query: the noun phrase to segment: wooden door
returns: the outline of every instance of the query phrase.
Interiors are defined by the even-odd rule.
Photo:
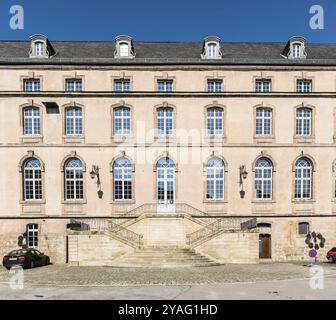
[[[259,236],[259,258],[262,259],[271,259],[271,235],[265,235],[263,234]]]

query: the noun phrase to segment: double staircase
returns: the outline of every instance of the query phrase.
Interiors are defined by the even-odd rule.
[[[112,261],[111,265],[118,267],[193,267],[218,265],[218,261],[195,252],[195,248],[208,241],[226,232],[231,232],[244,229],[251,229],[255,227],[256,223],[256,219],[248,220],[245,218],[215,218],[187,204],[175,204],[175,212],[182,217],[191,221],[200,227],[196,231],[186,235],[185,248],[165,247],[145,247],[142,235],[131,230],[130,227],[144,219],[158,215],[156,204],[145,204],[124,214],[120,218],[102,219],[90,219],[72,220],[72,222],[79,226],[79,231],[84,231],[104,233],[113,239],[117,240],[133,248],[134,252],[122,256]]]

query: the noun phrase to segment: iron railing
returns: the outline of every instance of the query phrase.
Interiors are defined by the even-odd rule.
[[[187,240],[189,247],[194,245],[199,244],[221,231],[234,231],[246,229],[252,229],[254,220],[250,220],[248,221],[244,218],[239,218],[232,217],[228,218],[223,218],[219,219],[215,222],[204,227],[192,233],[187,235]]]
[[[125,242],[130,245],[134,247],[140,248],[143,244],[143,235],[138,234],[122,226],[115,223],[110,220],[104,219],[97,219],[91,218],[93,219],[89,219],[71,220],[71,224],[76,226],[75,230],[82,231],[93,231],[104,232],[108,234],[113,237],[117,237],[120,240]]]

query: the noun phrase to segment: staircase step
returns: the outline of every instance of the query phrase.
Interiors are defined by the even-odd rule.
[[[144,268],[148,267],[157,268],[169,268],[198,267],[215,266],[220,265],[218,262],[214,261],[209,258],[197,253],[193,250],[187,249],[163,248],[144,248],[144,249],[136,251],[118,258],[111,263],[111,266],[117,267],[138,268]]]

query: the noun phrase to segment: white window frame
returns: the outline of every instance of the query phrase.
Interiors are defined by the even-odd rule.
[[[131,134],[131,109],[128,107],[124,107],[120,106],[122,107],[117,107],[113,109],[113,120],[114,126],[113,124],[114,131],[114,135],[117,136],[130,136]],[[118,129],[118,124],[117,126],[118,121],[121,124],[120,129]],[[118,111],[122,112],[120,113],[122,114],[118,115]]]
[[[207,80],[207,91],[210,93],[218,93],[223,92],[223,80],[219,79],[211,79]]]
[[[73,158],[68,160],[65,164],[64,169],[64,195],[65,201],[80,201],[84,200],[84,171],[83,164],[81,160],[77,158]],[[67,173],[71,171],[73,178],[68,178]],[[71,197],[71,182],[73,185],[73,197]],[[74,165],[71,165],[72,161]]]
[[[121,159],[117,159],[113,165],[113,191],[114,201],[131,201],[133,198],[133,174],[132,163],[128,159],[124,158],[119,158]],[[117,194],[117,190],[116,185],[117,182],[121,183],[121,197]]]
[[[158,136],[172,136],[174,133],[174,109],[170,107],[160,107],[156,109],[156,131]],[[160,115],[160,111],[163,111],[163,115]],[[167,125],[169,124],[167,123],[171,123],[171,127]],[[163,127],[160,127],[161,122],[163,125]],[[170,114],[168,116],[168,110]]]
[[[65,108],[65,132],[66,136],[82,136],[83,134],[83,111],[81,107],[69,107]],[[67,114],[71,111],[75,112],[75,113],[71,115]],[[80,111],[80,114],[78,114],[74,111]],[[69,123],[71,123],[71,126],[69,126]]]
[[[308,137],[312,135],[312,113],[313,113],[312,109],[305,107],[301,107],[296,109],[296,136],[302,136],[300,137],[308,136]],[[309,110],[309,116],[308,116],[304,113]],[[309,132],[307,132],[307,127],[308,129]]]
[[[173,92],[174,88],[174,81],[172,80],[157,80],[157,92]],[[161,86],[159,85],[162,85],[162,89],[160,88]]]
[[[260,107],[256,108],[256,136],[264,136],[264,137],[268,136],[272,136],[273,112],[274,111],[270,108],[266,107]],[[258,113],[261,111],[261,114]],[[269,126],[267,125],[269,122]],[[265,114],[268,113],[270,114]],[[269,132],[268,130],[269,127]]]
[[[296,87],[296,92],[299,93],[311,93],[312,91],[312,80],[297,80]]]
[[[130,92],[130,88],[131,88],[130,80],[126,79],[115,79],[113,84],[114,88],[113,87],[114,92]],[[118,86],[120,86],[120,90],[118,90]]]
[[[83,83],[82,79],[66,79],[65,88],[66,92],[82,92],[83,90]],[[72,86],[72,90],[70,90],[71,88]]]
[[[273,196],[273,166],[270,160],[262,158],[263,159],[258,159],[255,166],[255,196],[256,200],[272,200]],[[259,187],[260,185],[260,188],[256,188]]]
[[[258,93],[270,93],[271,91],[271,80],[265,79],[257,79],[255,82],[255,91]]]
[[[25,136],[39,136],[41,133],[41,116],[40,109],[39,107],[31,106],[32,107],[27,107],[23,108],[23,132]],[[30,116],[26,113],[30,111]],[[30,128],[31,130],[28,129]]]
[[[206,167],[206,201],[223,201],[225,198],[225,165],[223,160],[218,158],[212,158],[207,161]]]
[[[38,159],[32,158],[25,161],[23,171],[23,189],[24,201],[35,201],[42,200],[43,196],[42,181],[42,172],[41,163]],[[36,191],[39,190],[39,192]]]
[[[39,228],[38,224],[28,224],[26,228],[27,228],[27,237],[26,244],[28,248],[30,248],[34,249],[38,248],[39,240]],[[31,244],[33,245],[30,245]]]
[[[212,136],[216,136],[220,137],[223,136],[224,132],[224,109],[220,107],[210,107],[208,108],[207,109],[207,136],[212,137]],[[209,113],[213,111],[213,116]],[[219,112],[222,114],[217,114]]]
[[[294,194],[294,198],[297,200],[312,200],[313,167],[311,163],[308,159],[302,158],[301,158],[296,162],[295,167],[295,179]],[[309,186],[309,192],[308,196],[305,195],[304,185]]]
[[[44,57],[46,54],[46,46],[45,42],[41,41],[36,41],[34,44],[34,49],[36,58],[37,57]]]
[[[119,45],[119,56],[122,57],[128,57],[129,55],[129,43],[125,42],[121,42]]]

